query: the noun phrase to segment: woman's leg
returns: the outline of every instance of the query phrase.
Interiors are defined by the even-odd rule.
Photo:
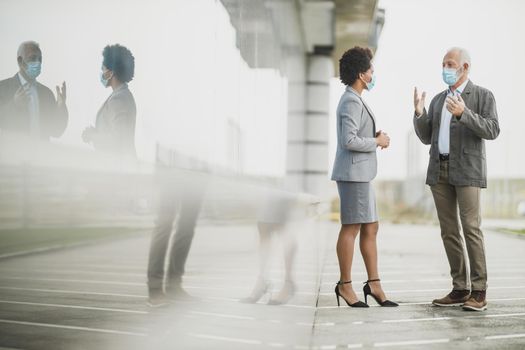
[[[378,222],[362,224],[361,228],[360,243],[360,248],[366,268],[369,281],[370,280],[379,279],[378,267],[377,244],[377,235],[379,226]],[[369,283],[372,293],[376,295],[382,301],[387,299],[379,281]]]
[[[266,293],[269,286],[268,280],[268,266],[270,258],[272,238],[272,233],[274,229],[273,224],[259,223],[257,225],[259,236],[259,245],[258,249],[259,261],[258,273],[256,281],[250,296],[241,299],[241,302],[248,303],[255,303]]]
[[[297,250],[297,242],[295,234],[296,233],[287,228],[282,224],[276,231],[283,246],[284,257],[285,277],[283,287],[277,294],[272,296],[272,297],[268,304],[282,304],[288,302],[292,298],[295,293],[296,289],[293,273],[293,266]]]
[[[339,262],[340,272],[340,281],[351,281],[351,271],[353,258],[355,238],[357,237],[361,224],[343,224],[340,231],[336,249]],[[351,284],[343,284],[339,286],[339,293],[350,303],[354,303],[358,301],[357,296],[354,291]]]

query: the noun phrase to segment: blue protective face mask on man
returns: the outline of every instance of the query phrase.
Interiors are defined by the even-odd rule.
[[[443,68],[442,75],[443,80],[448,86],[452,86],[456,84],[458,80],[458,69],[450,68]]]
[[[26,65],[25,72],[26,74],[29,78],[34,80],[35,79],[40,75],[41,71],[41,62],[37,61],[33,62],[27,62]]]

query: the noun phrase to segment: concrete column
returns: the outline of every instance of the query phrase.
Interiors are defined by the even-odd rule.
[[[329,177],[331,169],[328,169],[328,154],[330,95],[330,80],[334,75],[332,58],[324,55],[310,55],[308,61],[306,89],[306,110],[304,136],[305,153],[304,174],[305,191],[323,197],[328,194],[330,182]]]
[[[307,63],[303,52],[298,52],[288,55],[286,63],[286,69],[288,81],[288,111],[287,134],[287,162],[286,167],[287,171],[286,182],[286,188],[292,191],[305,192],[305,176],[304,172],[305,164],[305,134],[306,122],[305,118],[306,112],[306,81]]]

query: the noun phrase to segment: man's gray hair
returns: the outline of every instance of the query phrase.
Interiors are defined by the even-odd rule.
[[[17,53],[17,57],[23,57],[24,51],[25,53],[25,48],[29,46],[32,46],[37,48],[40,49],[39,44],[35,41],[25,41],[20,44]]]
[[[447,52],[447,53],[452,52],[457,52],[459,55],[460,59],[460,63],[462,66],[465,62],[468,63],[469,67],[471,66],[471,60],[469,52],[465,49],[461,47],[451,47]]]

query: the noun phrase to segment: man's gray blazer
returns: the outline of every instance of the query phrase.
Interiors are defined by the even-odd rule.
[[[17,91],[21,86],[20,80],[17,73],[13,77],[0,81],[0,129],[2,130],[26,134],[30,134],[30,120],[31,118],[28,106],[19,106],[14,103],[14,97]],[[37,90],[39,102],[39,133],[40,138],[47,140],[51,137],[60,137],[65,130],[68,122],[68,111],[65,105],[59,106],[52,91],[41,83],[37,82]]]
[[[356,92],[351,87],[347,87],[345,92],[341,98],[337,110],[337,150],[331,179],[337,181],[368,182],[375,178],[377,171],[376,143],[375,136],[376,132],[375,119],[370,109]]]
[[[486,156],[484,139],[493,140],[499,135],[500,131],[495,100],[492,92],[469,81],[461,95],[466,106],[461,118],[452,117],[450,127],[449,175],[449,184],[457,186],[470,186],[486,188],[487,184]],[[431,186],[438,183],[440,167],[438,141],[442,110],[447,96],[447,89],[433,98],[430,104],[428,114],[426,109],[420,118],[414,117],[414,125],[416,134],[424,144],[430,145],[430,158],[427,173],[426,183]]]

